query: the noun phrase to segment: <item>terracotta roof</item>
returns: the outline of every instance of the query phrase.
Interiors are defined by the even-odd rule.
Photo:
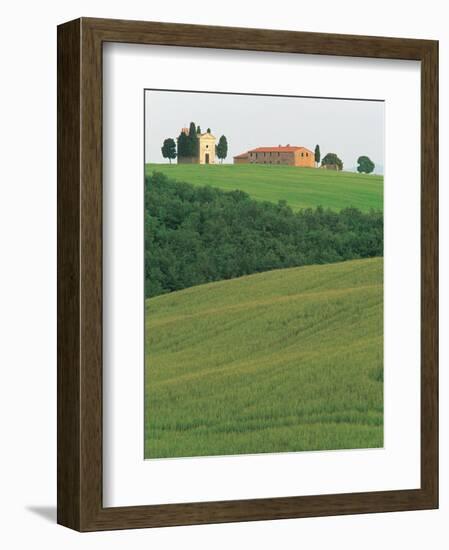
[[[248,157],[248,153],[244,153],[237,155],[233,157],[235,159],[238,158],[236,159],[241,158],[246,158]]]
[[[249,150],[248,153],[255,152],[294,152],[300,150],[304,150],[308,151],[312,153],[313,152],[305,147],[299,146],[278,146],[276,147],[260,147],[253,149]]]

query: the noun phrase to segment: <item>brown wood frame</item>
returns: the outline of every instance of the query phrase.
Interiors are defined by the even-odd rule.
[[[438,45],[436,41],[173,24],[148,22],[82,18],[58,26],[58,471],[58,523],[82,531],[275,519],[438,508],[438,290]],[[421,489],[258,499],[234,501],[104,508],[102,502],[102,42],[116,42],[379,58],[421,61],[421,148],[422,154],[421,263],[421,341]]]

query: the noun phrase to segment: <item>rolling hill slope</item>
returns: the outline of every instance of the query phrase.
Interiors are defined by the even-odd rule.
[[[383,445],[383,265],[381,257],[326,265],[283,269],[197,286],[146,300],[145,453],[146,458],[378,447]]]
[[[246,192],[255,199],[276,202],[284,199],[294,211],[303,208],[320,206],[337,210],[348,207],[354,207],[364,211],[383,209],[383,176],[331,171],[311,168],[303,168],[287,166],[237,165],[226,164],[221,165],[147,164],[145,174],[150,175],[154,170],[164,173],[167,177],[200,186],[210,185],[228,191],[238,189]]]

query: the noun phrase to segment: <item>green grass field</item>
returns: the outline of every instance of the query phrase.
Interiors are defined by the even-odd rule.
[[[276,202],[284,199],[294,211],[303,208],[320,206],[337,210],[351,206],[364,211],[383,209],[383,176],[358,174],[349,172],[337,172],[311,168],[302,168],[286,166],[238,165],[226,164],[221,165],[149,164],[145,166],[147,175],[156,170],[173,179],[201,186],[209,185],[226,190],[238,189],[246,192],[255,199]]]
[[[201,285],[146,300],[145,415],[145,457],[149,458],[379,447],[383,446],[383,264],[381,257],[333,264],[276,270],[231,280]]]

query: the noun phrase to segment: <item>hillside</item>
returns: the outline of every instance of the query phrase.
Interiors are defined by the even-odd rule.
[[[344,209],[339,212],[317,208],[294,212],[288,205],[256,200],[243,191],[226,191],[210,186],[198,186],[169,179],[165,175],[155,172],[145,181],[145,294],[147,298],[201,284],[279,269],[381,256],[383,252],[383,212],[364,212],[354,209]]]
[[[382,356],[383,312],[382,259],[376,258],[324,265],[276,270],[230,280],[201,285],[146,300],[145,453],[146,458],[379,447],[383,445],[383,377]]]
[[[145,166],[147,176],[156,170],[165,174],[170,178],[200,186],[213,186],[226,190],[238,189],[246,192],[255,199],[276,202],[283,199],[295,210],[311,207],[321,206],[335,210],[352,207],[365,211],[383,209],[383,176],[358,174],[349,172],[337,172],[319,169],[284,166],[240,165],[225,164],[221,165],[149,164]]]

